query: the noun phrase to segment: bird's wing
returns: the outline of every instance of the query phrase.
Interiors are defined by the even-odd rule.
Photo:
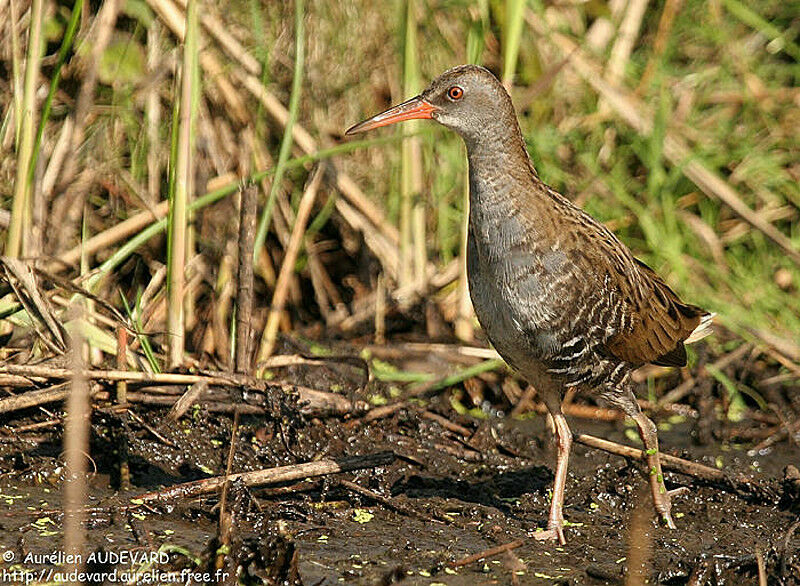
[[[634,364],[651,363],[666,366],[683,366],[687,363],[684,342],[698,327],[708,312],[696,306],[683,303],[667,284],[651,269],[638,259],[634,258],[636,273],[620,284],[619,290],[622,295],[624,307],[623,311],[627,312],[628,327],[612,336],[604,344],[606,351],[617,358]]]
[[[578,322],[561,329],[570,341],[581,335],[606,355],[636,365],[651,363],[668,366],[682,366],[686,364],[685,341],[693,341],[710,333],[711,314],[696,306],[685,304],[654,271],[633,256],[628,248],[606,227],[552,189],[544,186],[551,198],[548,208],[535,210],[539,218],[546,217],[552,221],[551,235],[571,261],[570,278],[559,279],[565,286],[563,297],[578,310],[573,314],[582,317]],[[592,342],[593,332],[603,332],[604,339]],[[532,211],[528,221],[535,226],[538,218]],[[566,321],[574,321],[575,317],[569,316]]]

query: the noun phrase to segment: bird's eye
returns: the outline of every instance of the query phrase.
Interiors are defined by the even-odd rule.
[[[464,93],[463,89],[458,86],[453,86],[448,89],[447,96],[452,100],[458,100],[462,98]]]

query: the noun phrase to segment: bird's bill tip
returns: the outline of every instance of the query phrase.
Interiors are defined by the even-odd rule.
[[[431,104],[422,98],[418,96],[391,108],[357,124],[348,129],[345,134],[350,135],[368,131],[377,128],[403,121],[415,119],[431,119],[436,107]]]

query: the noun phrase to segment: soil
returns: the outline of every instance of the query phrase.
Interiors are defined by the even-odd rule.
[[[576,443],[573,449],[566,495],[567,543],[564,547],[530,538],[530,532],[546,525],[554,457],[543,415],[510,418],[489,409],[485,418],[456,414],[449,395],[443,394],[376,420],[299,418],[289,409],[274,417],[242,417],[232,469],[240,471],[391,450],[397,457],[390,465],[276,487],[248,489],[235,483],[230,486],[227,507],[233,527],[225,565],[246,584],[453,584],[620,584],[637,571],[651,584],[758,584],[759,559],[770,584],[800,584],[800,532],[798,528],[796,484],[779,484],[785,467],[800,463],[800,449],[786,441],[755,455],[748,455],[749,445],[715,441],[698,445],[698,421],[672,416],[658,420],[663,451],[753,477],[774,488],[775,500],[748,498],[668,472],[667,488],[688,487],[688,492],[673,499],[677,531],[656,526],[641,465]],[[142,562],[93,565],[96,570],[158,568],[175,572],[213,568],[218,548],[218,497],[136,506],[135,494],[225,472],[233,418],[197,408],[176,423],[166,418],[166,409],[135,408],[143,422],[130,421],[126,436],[133,486],[124,492],[115,491],[119,418],[110,412],[94,411],[91,452],[96,470],[91,480],[86,552],[161,551],[166,555],[151,566]],[[26,556],[60,551],[63,540],[60,489],[65,472],[60,460],[61,427],[0,437],[0,496],[7,504],[0,517],[0,552],[14,552],[0,567],[5,572],[18,569],[30,572],[57,567]],[[574,430],[629,444],[635,444],[625,423],[570,419]],[[519,540],[517,547],[462,565],[458,560]],[[468,438],[421,414],[435,412],[470,432]],[[33,410],[14,414],[14,427],[44,419],[41,413]],[[379,502],[343,483],[344,478],[389,500]],[[184,577],[166,583],[196,583]]]

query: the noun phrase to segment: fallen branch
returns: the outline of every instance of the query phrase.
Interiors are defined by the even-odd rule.
[[[458,567],[465,566],[470,564],[499,554],[519,547],[524,544],[524,540],[517,540],[488,549],[447,564],[451,567]]]
[[[132,503],[137,505],[196,497],[217,492],[225,482],[241,481],[247,487],[256,487],[356,470],[371,468],[390,464],[396,458],[392,452],[381,452],[376,454],[341,458],[337,460],[331,459],[279,467],[215,477],[179,484],[162,490],[145,493],[131,499]]]
[[[779,500],[780,495],[777,490],[757,480],[738,473],[729,473],[694,462],[670,455],[662,452],[660,456],[662,467],[667,470],[695,478],[701,481],[746,497],[755,498],[760,501],[774,504]],[[574,440],[578,443],[624,457],[639,460],[645,460],[644,451],[607,440],[584,434],[574,434]]]
[[[399,503],[394,499],[383,496],[376,492],[344,479],[340,479],[339,483],[343,488],[361,495],[374,501],[398,513],[408,516],[413,517],[429,522],[436,521],[448,523],[454,522],[443,514],[441,517],[432,517],[418,511],[405,505]]]
[[[289,392],[297,393],[301,413],[322,416],[356,414],[366,411],[369,405],[360,401],[352,402],[342,395],[281,382],[260,380],[245,375],[220,373],[213,374],[149,373],[135,371],[86,369],[82,374],[88,381],[121,382],[136,383],[142,386],[151,385],[195,385],[199,384],[238,388],[244,387],[261,393],[277,387]],[[47,389],[36,390],[0,399],[0,414],[64,400],[67,394],[66,388],[61,384]],[[27,377],[44,381],[57,380],[68,381],[73,375],[72,369],[32,365],[2,365],[0,369],[0,384],[4,384],[3,375],[13,377],[15,386],[19,387],[19,377]],[[149,397],[141,393],[129,393],[128,401],[171,406],[177,401],[177,397]],[[232,404],[229,410],[233,412],[240,408],[242,413],[259,413],[263,412],[258,406],[245,404],[237,405]]]
[[[150,373],[134,371],[114,370],[100,370],[90,369],[81,374],[89,380],[98,380],[110,382],[125,381],[152,384],[181,384],[190,385],[205,381],[209,384],[227,386],[246,384],[244,377],[232,375],[227,377],[220,374],[212,376],[176,373]],[[73,374],[72,369],[33,365],[3,365],[0,369],[0,375],[6,374],[29,377],[34,379],[57,380],[69,380]],[[266,381],[260,381],[263,385]]]
[[[61,383],[50,387],[26,392],[16,395],[14,395],[0,399],[0,413],[12,412],[53,402],[64,401],[67,397],[69,393],[69,383]]]
[[[685,397],[694,387],[700,379],[708,376],[708,370],[704,366],[697,375],[697,379],[691,378],[686,381],[666,394],[657,402],[656,406],[657,410],[668,405],[676,403]],[[752,344],[746,343],[741,345],[733,351],[723,355],[710,365],[714,368],[720,370],[737,361],[750,351],[752,350]]]

